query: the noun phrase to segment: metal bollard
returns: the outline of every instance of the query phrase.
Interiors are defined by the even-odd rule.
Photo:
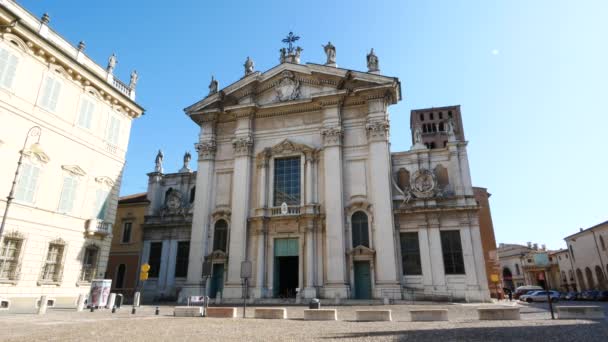
[[[116,313],[116,306],[113,306],[112,309],[111,313],[112,311],[112,313]]]
[[[155,310],[155,315],[159,315],[159,307],[157,306]]]
[[[135,314],[136,312],[136,307],[133,307],[131,313],[131,314]]]
[[[90,312],[94,312],[95,308],[92,304],[90,307]]]

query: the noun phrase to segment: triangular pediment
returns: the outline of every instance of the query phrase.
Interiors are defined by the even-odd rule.
[[[273,107],[319,101],[333,97],[356,96],[365,92],[375,92],[366,96],[389,96],[392,103],[396,103],[401,98],[399,82],[397,78],[316,64],[306,64],[282,63],[264,72],[254,72],[229,85],[221,90],[186,108],[185,112],[191,116],[234,111],[240,110],[244,107],[256,110]]]

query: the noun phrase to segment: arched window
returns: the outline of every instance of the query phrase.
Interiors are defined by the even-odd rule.
[[[571,255],[572,255],[572,260],[575,261],[575,258],[572,245],[569,246],[569,247]]]
[[[351,222],[352,220],[352,243],[353,247],[362,246],[369,247],[369,243],[368,220],[367,216],[364,212],[358,211],[352,215]]]
[[[595,268],[596,276],[598,283],[598,288],[603,289],[605,286],[605,279],[602,268],[600,266],[596,266]]]
[[[434,115],[431,111],[431,113],[429,113],[430,120],[434,120]]]
[[[225,252],[226,252],[227,238],[227,222],[224,220],[218,220],[215,224],[213,243],[213,250],[215,251],[219,250]]]
[[[424,121],[424,113],[420,113],[420,121]]]
[[[195,197],[195,193],[196,187],[193,187],[190,192],[190,197],[189,201],[190,203],[194,203]]]
[[[570,280],[572,280],[570,281],[574,280],[574,277],[572,269],[571,271],[570,269],[568,273],[569,279]]]
[[[427,126],[428,125],[424,124],[422,126],[422,132],[425,133],[427,132]]]
[[[516,272],[517,275],[520,275],[520,268],[519,264],[515,264]]]
[[[606,250],[606,247],[605,242],[603,238],[604,237],[600,235],[600,242],[602,249],[602,250]]]
[[[562,278],[565,283],[567,282],[567,279],[565,271],[561,271]]]
[[[585,268],[585,273],[587,280],[588,289],[595,289],[595,283],[593,278],[593,274],[590,268],[588,267]]]
[[[126,269],[126,265],[124,264],[120,264],[117,268],[115,279],[115,286],[113,286],[117,289],[121,289],[124,288],[124,281]]]
[[[582,271],[579,269],[577,269],[576,272],[577,279],[579,283],[580,287],[580,290],[583,290],[588,289],[585,283],[585,282]]]
[[[445,123],[441,122],[439,124],[439,131],[443,132],[444,130],[444,124]]]

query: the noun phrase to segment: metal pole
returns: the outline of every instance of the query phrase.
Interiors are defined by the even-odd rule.
[[[544,270],[545,280],[545,288],[547,295],[547,297],[551,314],[551,319],[553,320],[555,319],[554,314],[554,312],[551,298],[550,293],[547,276],[547,272],[548,271]]]
[[[247,298],[248,282],[248,278],[244,278],[244,282],[243,303],[243,318],[246,318],[246,304]]]
[[[20,153],[15,174],[7,200],[5,208],[4,213],[0,226],[0,244],[2,241],[2,237],[5,226],[10,205],[14,197],[13,196],[21,166],[24,153],[29,137],[38,137],[38,141],[39,143],[41,132],[41,128],[38,126],[32,126],[28,131],[25,138],[24,142],[23,147],[19,153]]]

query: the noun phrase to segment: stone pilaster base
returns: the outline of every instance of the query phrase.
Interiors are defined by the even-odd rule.
[[[308,288],[304,288],[302,292],[301,290],[300,297],[303,298],[308,299],[317,298],[317,293],[316,288],[312,287],[306,287]]]
[[[400,284],[375,284],[373,298],[378,299],[382,299],[387,298],[390,300],[402,300],[402,295],[401,288]]]
[[[243,296],[243,288],[240,284],[238,285],[230,285],[226,284],[222,292],[222,297],[228,299],[242,298]]]
[[[257,298],[255,299],[262,298],[267,298],[271,297],[271,293],[269,293],[268,289],[264,287],[256,287],[254,288],[250,288],[249,291],[250,298]]]
[[[349,289],[348,285],[344,284],[337,284],[333,285],[325,285],[323,288],[323,298],[328,299],[345,299],[349,298]]]

